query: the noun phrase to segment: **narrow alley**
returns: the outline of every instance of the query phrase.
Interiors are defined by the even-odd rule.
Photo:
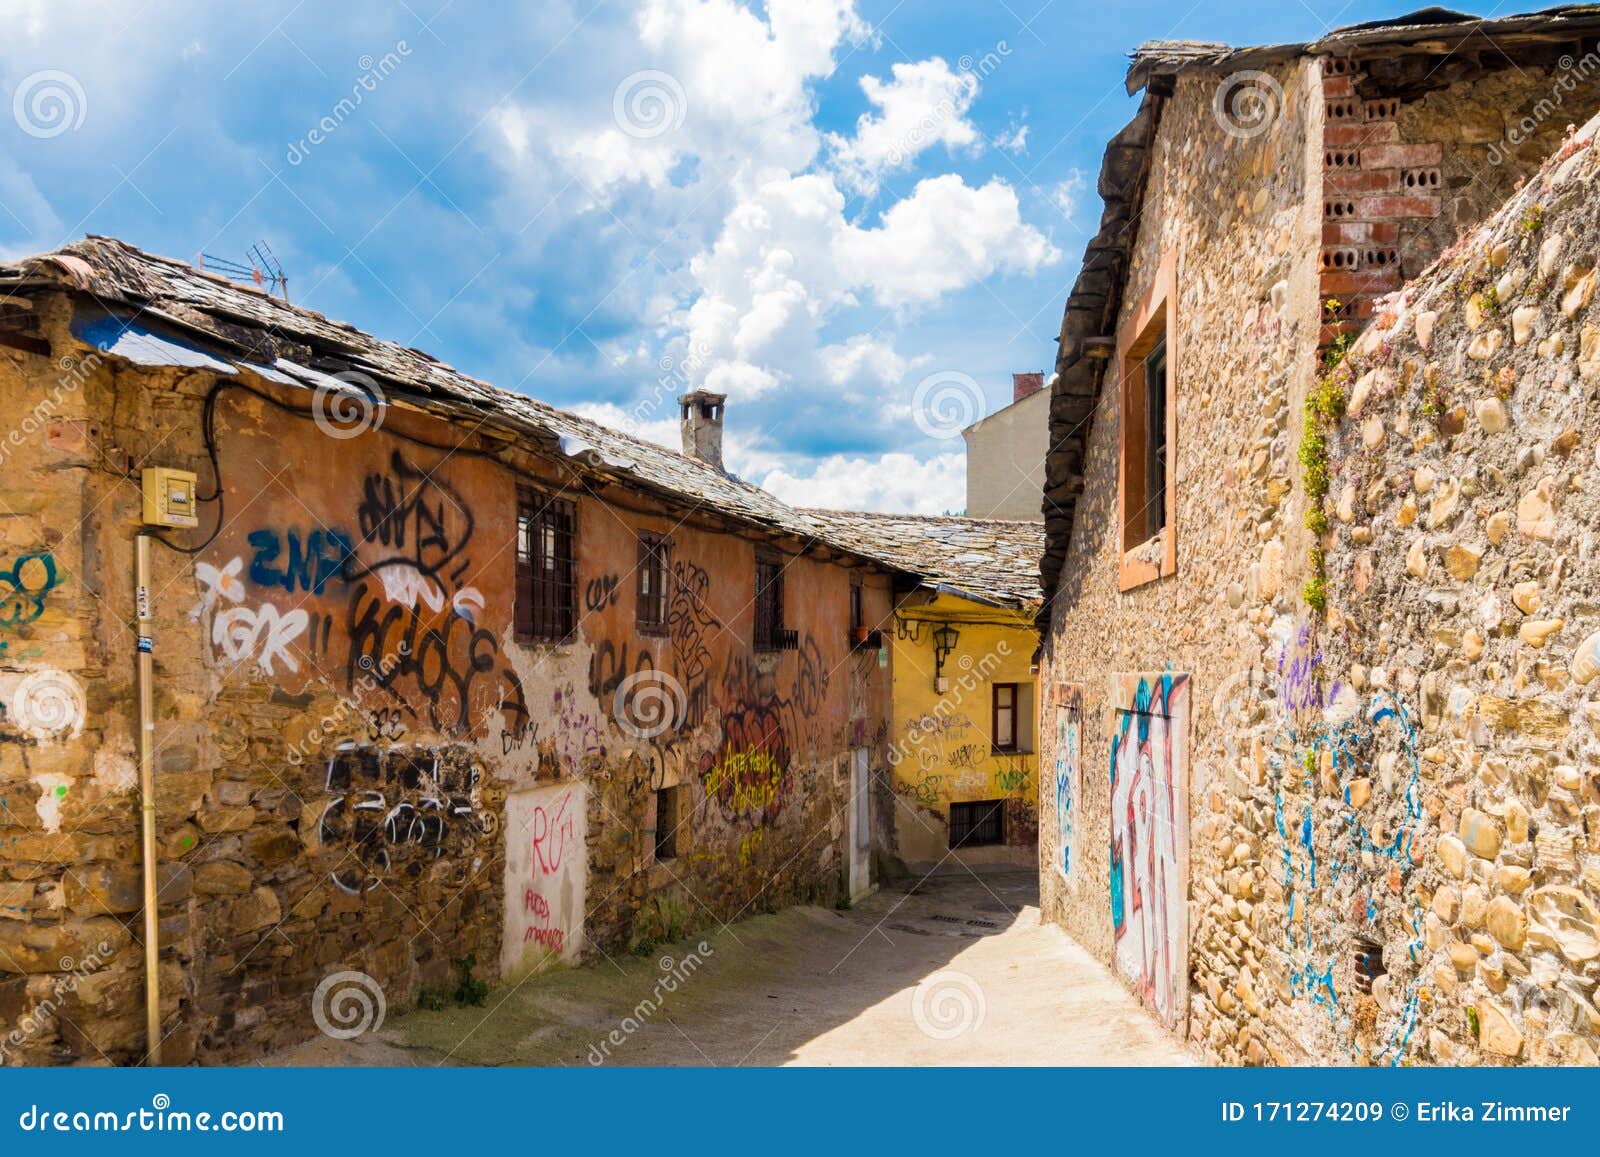
[[[485,1006],[396,1013],[380,1030],[342,1041],[322,1036],[269,1058],[273,1065],[373,1065],[1180,1065],[1194,1062],[1103,966],[1056,928],[1039,922],[1036,879],[1029,873],[936,876],[879,891],[849,911],[797,907],[744,920],[643,956],[598,957],[578,968],[536,975],[512,989],[492,991]],[[660,981],[674,973],[684,980],[662,997]],[[640,1004],[655,995],[662,1001],[652,1014]]]

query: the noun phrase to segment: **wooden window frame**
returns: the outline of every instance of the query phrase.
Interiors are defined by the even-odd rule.
[[[516,541],[514,545],[515,586],[514,634],[523,643],[565,643],[574,637],[578,616],[578,523],[576,502],[532,487],[518,486],[517,495]],[[548,564],[543,561],[549,552],[554,555]]]
[[[668,633],[671,574],[670,565],[671,539],[663,535],[650,532],[640,532],[638,536],[638,557],[636,591],[636,627],[641,635],[664,635]]]
[[[1181,361],[1176,321],[1177,250],[1164,253],[1151,284],[1118,331],[1115,364],[1119,379],[1120,430],[1118,503],[1119,591],[1126,592],[1177,572],[1177,515],[1176,438],[1177,386]],[[1149,535],[1145,503],[1149,487],[1150,447],[1147,425],[1147,358],[1159,349],[1165,357],[1165,435],[1163,525],[1155,535]]]
[[[753,649],[758,652],[776,652],[784,649],[784,558],[775,552],[757,549],[755,561],[755,587],[753,603]],[[769,571],[770,579],[764,580]]]
[[[1020,752],[1020,727],[1021,693],[1020,685],[1014,682],[997,682],[991,685],[991,747],[996,753],[1012,754]],[[1001,693],[1004,689],[1010,691],[1011,701],[1008,707],[1011,714],[1009,743],[1002,743],[1000,731]]]

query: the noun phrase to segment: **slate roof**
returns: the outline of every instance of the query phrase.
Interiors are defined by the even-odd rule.
[[[808,509],[802,513],[824,526],[832,537],[850,545],[859,553],[891,562],[897,569],[921,575],[927,583],[962,596],[1016,608],[1035,607],[1041,602],[1038,562],[1044,546],[1044,527],[1042,522],[900,515]]]
[[[1486,19],[1440,7],[1429,7],[1386,20],[1373,21],[1337,29],[1318,39],[1307,42],[1237,48],[1218,43],[1186,41],[1147,41],[1131,54],[1126,88],[1131,95],[1149,86],[1152,80],[1194,65],[1232,70],[1254,68],[1300,56],[1399,55],[1417,52],[1447,56],[1479,39],[1483,49],[1578,40],[1600,32],[1600,4],[1558,5],[1540,11]]]
[[[174,259],[153,255],[112,237],[91,236],[57,251],[0,265],[0,300],[41,290],[67,292],[75,297],[74,333],[90,344],[137,364],[197,366],[228,374],[243,370],[289,386],[351,388],[332,374],[351,371],[373,379],[389,401],[404,400],[455,422],[500,422],[511,426],[538,451],[563,458],[586,476],[645,489],[677,502],[704,507],[739,524],[866,559],[920,579],[939,581],[919,568],[918,560],[946,575],[945,562],[962,551],[910,553],[893,545],[892,537],[851,532],[829,512],[806,512],[790,506],[770,493],[683,454],[619,432],[528,397],[472,378],[422,351],[379,339],[353,326]],[[1009,536],[988,533],[964,540],[971,564],[965,580],[970,591],[1008,600],[1018,596]],[[1006,543],[1004,565],[981,567],[977,555],[981,542]],[[1038,548],[1022,569],[1036,571]],[[992,592],[984,585],[993,573],[1000,585]]]

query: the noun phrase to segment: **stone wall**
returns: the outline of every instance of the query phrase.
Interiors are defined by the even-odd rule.
[[[1294,491],[1294,426],[1317,344],[1321,101],[1315,64],[1301,64],[1271,73],[1282,94],[1278,114],[1258,132],[1229,131],[1213,111],[1219,77],[1184,74],[1162,109],[1123,308],[1124,319],[1151,284],[1164,254],[1176,247],[1177,423],[1171,458],[1176,497],[1177,574],[1120,594],[1117,476],[1120,428],[1117,371],[1108,369],[1098,403],[1070,548],[1054,600],[1040,674],[1040,833],[1044,913],[1118,970],[1179,1031],[1208,1038],[1215,1000],[1237,1003],[1231,989],[1259,953],[1248,925],[1254,887],[1234,878],[1236,843],[1266,844],[1272,821],[1231,796],[1226,771],[1232,751],[1216,718],[1215,694],[1255,668],[1275,620],[1290,613],[1299,598],[1292,560],[1304,553]],[[1129,800],[1113,801],[1110,770],[1119,756],[1165,758],[1147,746],[1164,733],[1171,744],[1187,743],[1187,793],[1171,802],[1187,837],[1188,905],[1180,882],[1151,879],[1159,857],[1148,830],[1126,831]],[[1141,921],[1156,911],[1154,888],[1163,891],[1166,918],[1180,943],[1147,943],[1148,957],[1134,962],[1123,946],[1136,938],[1134,892],[1139,889]],[[1188,718],[1188,727],[1128,728],[1129,708],[1157,701]],[[1245,1058],[1250,1040],[1233,1037],[1213,1047],[1226,1060]],[[1125,915],[1121,934],[1113,922],[1114,902]],[[1182,956],[1193,960],[1192,987]]]
[[[798,900],[833,902],[843,888],[850,751],[870,748],[873,778],[886,783],[889,670],[848,648],[851,568],[786,545],[785,621],[800,633],[796,651],[752,650],[755,543],[705,510],[679,509],[473,430],[390,405],[379,428],[339,440],[312,421],[309,394],[260,379],[131,366],[75,343],[60,298],[43,300],[54,357],[80,357],[90,366],[48,430],[16,447],[5,546],[14,553],[0,676],[23,682],[47,670],[82,708],[66,728],[29,730],[10,691],[0,774],[0,1030],[22,1036],[9,1061],[136,1060],[143,1047],[133,695],[132,564],[140,464],[194,469],[207,507],[202,530],[163,532],[193,554],[155,547],[157,801],[162,868],[165,1060],[233,1060],[315,1033],[311,997],[325,976],[345,968],[369,973],[393,1007],[411,1003],[421,987],[452,985],[461,959],[490,981],[602,949],[615,952]],[[518,485],[575,501],[580,626],[568,644],[523,645],[512,628]],[[643,633],[635,621],[639,532],[669,536],[674,580],[667,630]],[[51,387],[53,360],[0,352],[0,391],[16,414]],[[869,572],[863,586],[867,622],[888,621],[889,577]],[[654,855],[662,805],[681,824],[674,858]],[[80,979],[72,969],[104,939],[108,949]],[[39,1001],[64,990],[59,1017],[40,1014]]]
[[[1379,305],[1377,319],[1328,380],[1344,416],[1330,425],[1326,611],[1309,649],[1324,698],[1394,702],[1412,732],[1396,762],[1322,769],[1343,784],[1350,814],[1380,848],[1396,829],[1407,833],[1398,881],[1365,855],[1354,864],[1351,894],[1395,915],[1382,948],[1388,976],[1375,987],[1377,1017],[1406,1023],[1415,1059],[1455,1064],[1596,1063],[1600,969],[1600,787],[1593,773],[1597,742],[1591,690],[1600,644],[1600,589],[1588,575],[1597,522],[1594,381],[1600,374],[1600,325],[1592,311],[1600,206],[1591,121],[1489,221],[1447,250],[1436,269]],[[1337,935],[1354,935],[1363,923],[1359,906],[1339,913]]]
[[[1482,219],[1538,168],[1527,151],[1561,131],[1521,110],[1564,78],[1560,68],[1446,67],[1428,80],[1392,59],[1329,72],[1315,60],[1275,75],[1285,99],[1269,130],[1240,139],[1209,123],[1219,76],[1182,72],[1157,133],[1123,318],[1145,292],[1161,254],[1178,239],[1178,573],[1118,594],[1118,404],[1112,372],[1100,394],[1075,532],[1053,607],[1042,669],[1041,848],[1046,913],[1112,964],[1169,1025],[1221,1063],[1595,1063],[1597,937],[1592,836],[1600,804],[1586,767],[1595,741],[1583,690],[1597,669],[1595,596],[1582,579],[1590,547],[1588,369],[1600,366],[1600,326],[1586,323],[1596,258],[1588,128],[1483,231],[1445,250],[1438,268],[1393,298],[1381,291],[1423,271],[1465,221]],[[1371,148],[1440,146],[1438,206],[1393,218],[1385,236],[1328,231],[1330,150],[1351,145],[1324,116],[1333,102],[1360,98],[1354,119],[1393,138]],[[1368,283],[1330,281],[1329,245],[1394,245],[1396,271]],[[1431,150],[1357,156],[1372,198],[1434,158]],[[1354,326],[1323,325],[1333,291],[1356,292],[1372,325],[1346,356]],[[1468,174],[1474,159],[1496,152],[1491,129],[1508,139],[1488,173]]]

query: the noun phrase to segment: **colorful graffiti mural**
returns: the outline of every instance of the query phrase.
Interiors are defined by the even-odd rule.
[[[1282,945],[1288,962],[1290,991],[1324,1010],[1334,1046],[1355,1059],[1398,1065],[1407,1055],[1419,1015],[1420,971],[1425,958],[1422,899],[1406,879],[1415,866],[1416,838],[1424,830],[1417,728],[1403,702],[1390,690],[1380,690],[1362,701],[1351,687],[1322,680],[1322,657],[1309,626],[1302,624],[1282,643],[1276,689],[1280,712],[1270,744],[1269,771],[1279,858],[1279,884],[1286,898]],[[1356,1014],[1349,946],[1358,937],[1398,949],[1381,955],[1380,973],[1387,971],[1395,1010],[1378,1031]]]
[[[1111,802],[1110,894],[1117,970],[1169,1028],[1180,1029],[1187,1015],[1188,932],[1187,901],[1189,860],[1188,767],[1189,681],[1187,675],[1171,673],[1116,676],[1113,707],[1116,713],[1110,756]]]
[[[1054,783],[1056,834],[1056,867],[1070,892],[1075,894],[1078,889],[1078,865],[1080,857],[1075,857],[1077,815],[1082,796],[1082,754],[1081,739],[1082,717],[1082,689],[1075,685],[1063,684],[1059,686],[1055,715],[1054,764]]]

